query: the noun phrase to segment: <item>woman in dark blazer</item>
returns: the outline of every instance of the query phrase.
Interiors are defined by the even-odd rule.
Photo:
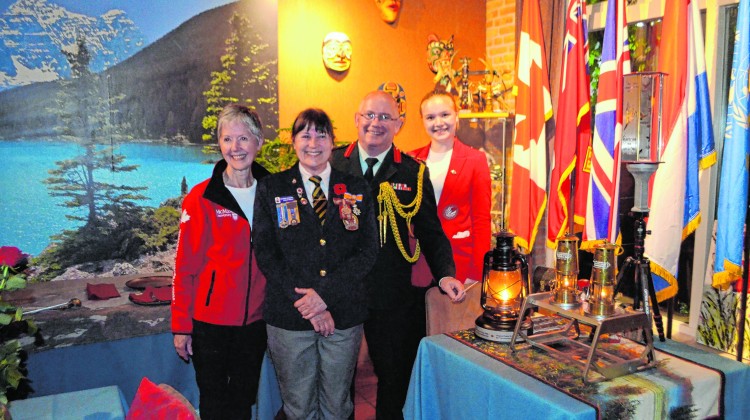
[[[378,239],[373,200],[370,188],[364,179],[333,169],[329,163],[334,138],[332,123],[324,111],[317,109],[306,109],[296,118],[292,130],[292,142],[300,162],[290,169],[268,177],[259,184],[255,204],[253,237],[258,265],[267,278],[264,318],[267,324],[269,352],[277,373],[283,402],[283,412],[288,419],[325,418],[348,418],[354,410],[349,391],[362,338],[363,324],[367,316],[367,303],[363,279],[375,262],[378,250]]]

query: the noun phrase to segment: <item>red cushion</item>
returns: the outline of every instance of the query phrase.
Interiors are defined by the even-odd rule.
[[[117,289],[114,284],[109,283],[93,284],[87,283],[86,288],[87,295],[89,300],[104,300],[112,298],[121,297]]]
[[[126,420],[135,419],[146,419],[165,418],[183,420],[198,420],[199,418],[192,406],[184,397],[170,387],[166,387],[158,386],[144,376],[141,382],[134,399],[126,416]]]

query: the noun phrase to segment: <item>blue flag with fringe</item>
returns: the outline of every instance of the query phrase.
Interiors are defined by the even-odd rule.
[[[717,215],[716,256],[712,286],[719,288],[725,288],[742,276],[743,229],[748,201],[748,170],[747,166],[748,144],[750,140],[750,131],[748,127],[748,111],[750,104],[748,93],[750,58],[750,0],[740,0],[735,38],[725,136],[724,142]]]

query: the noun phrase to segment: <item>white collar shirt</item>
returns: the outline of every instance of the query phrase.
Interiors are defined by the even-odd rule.
[[[308,179],[314,175],[309,172],[301,165],[299,165],[299,169],[301,174],[303,183],[309,203],[312,205],[313,199],[312,195],[315,185]],[[321,177],[321,183],[320,183],[323,194],[327,197],[331,172],[331,166],[328,162],[326,168],[319,174],[317,175]]]

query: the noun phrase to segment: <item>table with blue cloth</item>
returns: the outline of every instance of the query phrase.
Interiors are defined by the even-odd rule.
[[[170,306],[138,306],[128,300],[128,295],[133,292],[124,283],[139,276],[123,276],[109,278],[85,279],[33,284],[17,293],[8,294],[7,299],[27,310],[68,301],[72,297],[81,297],[83,306],[62,311],[45,311],[32,316],[41,329],[46,344],[38,348],[27,339],[24,347],[29,353],[27,364],[30,384],[34,391],[29,397],[34,398],[112,386],[118,387],[127,403],[131,403],[144,376],[156,384],[167,383],[178,391],[198,409],[199,397],[193,365],[183,362],[176,354],[170,329]],[[281,406],[280,393],[272,364],[267,356],[263,363],[257,403],[254,409],[254,419],[272,419]],[[113,283],[122,297],[103,301],[85,300],[86,283]]]
[[[501,361],[487,355],[449,335],[437,335],[422,339],[413,369],[407,399],[403,412],[406,419],[448,419],[459,418],[494,419],[513,418],[576,419],[595,419],[603,414],[589,404]],[[750,367],[730,359],[676,342],[669,340],[655,343],[655,347],[679,357],[722,372],[723,401],[716,402],[722,405],[724,417],[730,419],[747,417],[750,412],[750,399],[746,398],[744,388],[750,381]]]
[[[25,400],[14,401],[10,408],[11,417],[15,420],[37,420],[41,419],[70,420],[84,419],[89,420],[106,420],[121,419],[125,417],[128,406],[120,389],[116,385],[99,388],[38,397]]]

